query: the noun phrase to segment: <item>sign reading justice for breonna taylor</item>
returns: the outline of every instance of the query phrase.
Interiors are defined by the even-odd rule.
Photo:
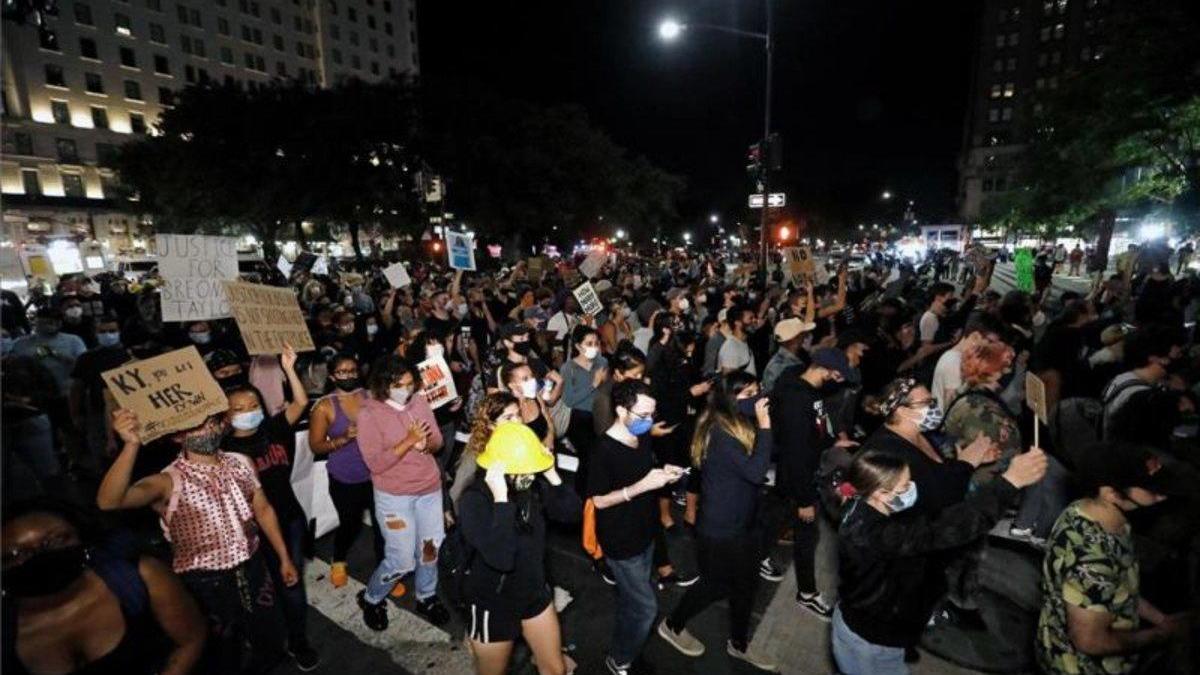
[[[143,443],[147,443],[170,433],[195,427],[211,415],[228,410],[228,402],[220,387],[210,373],[194,345],[155,357],[128,363],[103,373],[102,378],[119,407],[136,413],[141,426],[140,436]]]
[[[194,235],[158,234],[155,239],[159,271],[163,280],[160,295],[163,321],[196,321],[230,317],[229,303],[221,282],[236,280],[239,274],[236,238]]]

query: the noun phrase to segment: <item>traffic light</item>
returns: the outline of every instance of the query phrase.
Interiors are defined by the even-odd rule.
[[[762,150],[762,142],[749,145],[747,157],[748,164],[746,168],[748,173],[753,176],[757,176],[761,170],[763,153]]]

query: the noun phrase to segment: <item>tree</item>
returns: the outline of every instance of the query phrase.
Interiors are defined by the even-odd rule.
[[[1098,235],[1097,255],[1106,260],[1118,211],[1173,204],[1182,194],[1193,198],[1200,190],[1200,83],[1200,48],[1194,36],[1200,25],[1195,4],[1180,0],[1148,0],[1117,5],[1111,14],[1097,13],[1088,20],[1095,33],[1093,45],[1062,73],[1060,89],[1034,95],[1041,108],[1034,108],[1030,143],[1022,155],[1013,195],[986,209],[993,224],[1015,219],[1039,224],[1050,231],[1068,225],[1090,229]]]
[[[155,216],[156,227],[162,231],[233,232],[249,230],[262,242],[267,258],[276,256],[275,242],[289,225],[299,231],[301,221],[346,223],[352,231],[356,253],[361,253],[357,234],[365,223],[385,223],[393,227],[416,220],[411,150],[416,114],[410,87],[400,81],[371,84],[353,82],[326,90],[313,90],[298,84],[276,85],[249,90],[233,85],[189,87],[159,120],[156,134],[122,146],[117,164],[122,181],[138,194],[140,208]]]
[[[540,240],[556,231],[589,233],[602,215],[607,223],[620,224],[638,238],[677,221],[676,204],[684,182],[640,157],[632,157],[592,124],[581,109],[571,106],[546,107],[502,97],[479,86],[450,85],[426,87],[422,92],[421,155],[448,180],[448,201],[455,213],[471,220],[481,232],[511,236],[519,242],[525,236]]]

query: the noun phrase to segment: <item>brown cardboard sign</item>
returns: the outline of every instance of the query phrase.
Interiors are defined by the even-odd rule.
[[[285,288],[241,282],[225,282],[225,289],[230,305],[249,355],[282,354],[285,343],[290,344],[296,352],[313,351],[315,347],[294,291],[290,288]]]
[[[137,415],[141,426],[140,434],[143,444],[173,432],[193,428],[210,416],[228,409],[226,396],[208,370],[195,347],[191,346],[147,359],[131,362],[103,373],[102,378],[120,408],[130,410]]]

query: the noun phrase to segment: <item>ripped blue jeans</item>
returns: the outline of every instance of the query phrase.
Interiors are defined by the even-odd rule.
[[[443,503],[441,490],[425,495],[393,495],[376,489],[374,493],[377,522],[384,539],[384,557],[372,574],[368,582],[365,597],[368,602],[377,604],[385,598],[400,579],[415,569],[415,597],[419,602],[435,595],[438,581],[437,551],[444,537]]]

